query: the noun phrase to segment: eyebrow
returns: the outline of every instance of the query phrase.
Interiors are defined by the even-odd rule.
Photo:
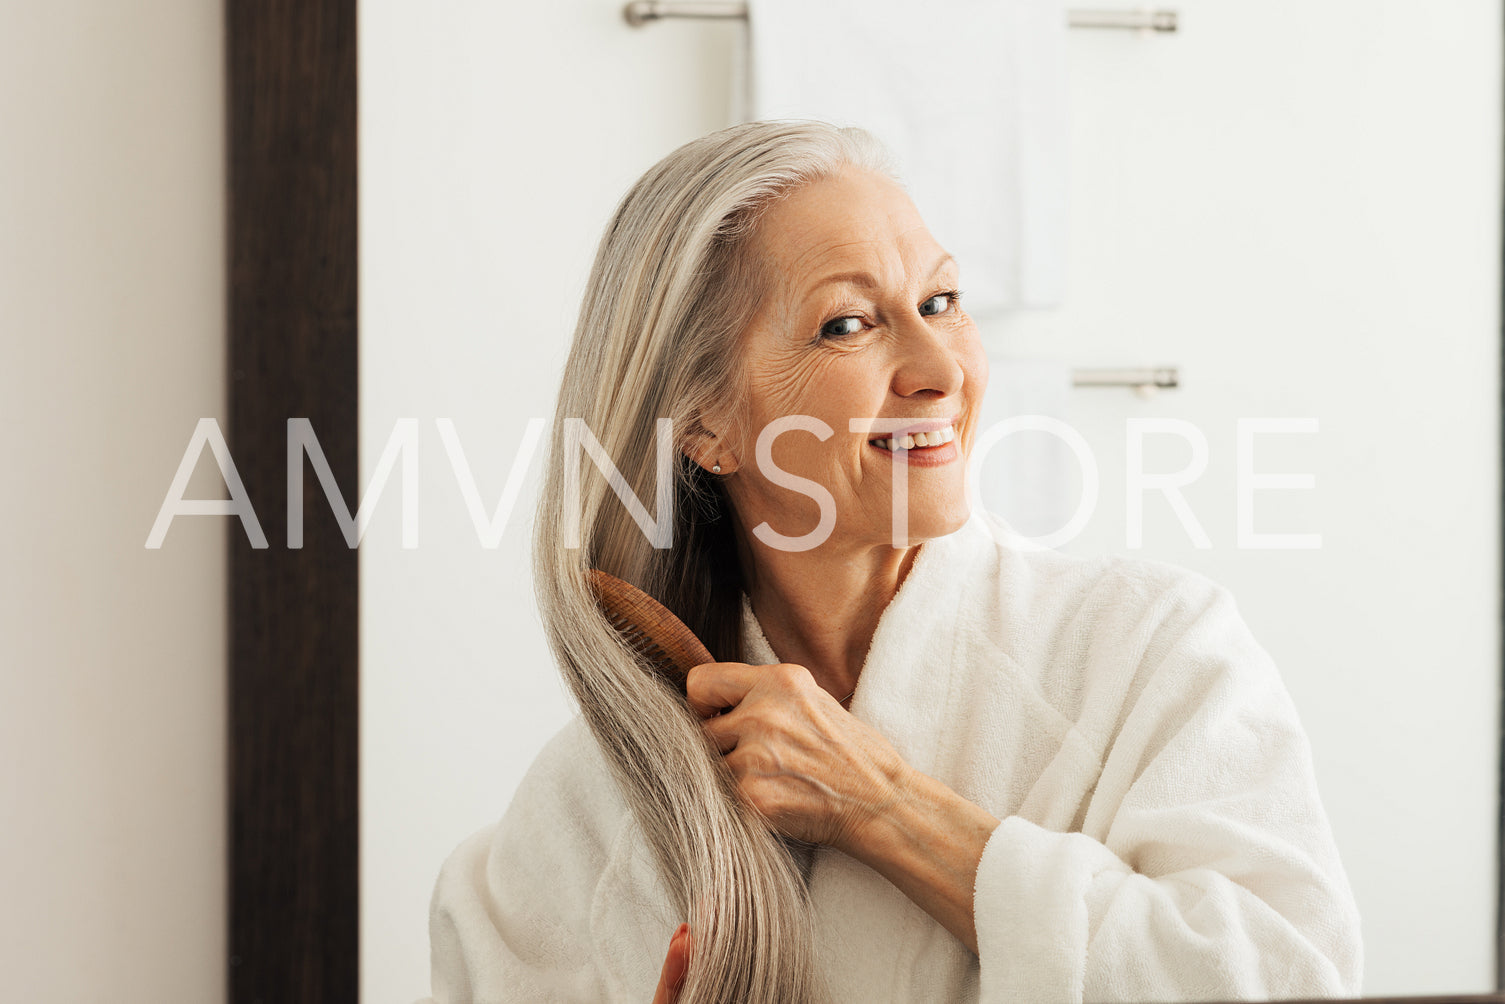
[[[865,288],[872,288],[878,285],[878,281],[874,278],[872,274],[865,271],[849,271],[834,274],[827,276],[809,288],[806,293],[806,297],[828,285],[843,283]],[[955,259],[953,255],[948,254],[937,261],[929,276],[932,277],[943,269],[949,264],[955,264]]]

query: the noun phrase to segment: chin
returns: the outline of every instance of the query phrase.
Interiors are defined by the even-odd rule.
[[[946,536],[959,530],[968,520],[970,512],[964,500],[957,504],[928,508],[921,513],[911,509],[908,530],[909,544],[917,544],[930,539]]]

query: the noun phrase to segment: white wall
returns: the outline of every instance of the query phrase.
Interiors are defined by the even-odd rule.
[[[1313,743],[1319,783],[1364,920],[1367,996],[1493,989],[1500,703],[1500,431],[1501,5],[1480,0],[1428,4],[1285,1],[1230,4],[1184,3],[1185,36],[1135,50],[1101,35],[1074,40],[1073,295],[1069,311],[1016,318],[1004,340],[1014,351],[1061,356],[1080,365],[1163,362],[1180,365],[1185,386],[1150,403],[1103,391],[1079,391],[1074,423],[1095,446],[1104,488],[1096,518],[1072,549],[1125,551],[1125,419],[1147,415],[1191,418],[1209,438],[1209,469],[1184,494],[1215,546],[1199,552],[1164,500],[1145,498],[1145,553],[1194,567],[1230,586],[1254,632],[1279,664]],[[1235,422],[1243,416],[1317,418],[1318,434],[1260,436],[1256,470],[1316,474],[1314,490],[1257,493],[1257,531],[1323,534],[1320,551],[1237,550]],[[1145,468],[1169,473],[1187,464],[1190,448],[1170,439],[1151,445]]]
[[[1094,447],[1104,480],[1097,516],[1071,551],[1124,550],[1124,434],[1128,417],[1186,417],[1207,432],[1212,462],[1186,494],[1215,546],[1197,551],[1164,502],[1147,499],[1144,555],[1182,562],[1230,585],[1256,634],[1279,662],[1314,744],[1319,781],[1365,921],[1368,995],[1482,991],[1492,987],[1498,734],[1500,8],[1486,1],[1179,2],[1184,30],[1175,37],[1072,31],[1071,291],[1065,308],[985,319],[987,336],[1001,351],[1066,359],[1080,366],[1178,364],[1185,387],[1147,402],[1120,391],[1078,391],[1072,420]],[[488,507],[498,498],[528,417],[547,416],[593,246],[614,203],[636,175],[679,143],[724,124],[736,25],[682,22],[627,29],[613,0],[509,6],[460,0],[424,6],[369,0],[361,5],[362,477],[367,478],[397,417],[421,419],[421,546],[401,550],[394,489],[362,546],[362,975],[367,1004],[412,1000],[427,992],[426,904],[439,863],[460,838],[500,815],[533,754],[569,713],[533,611],[526,556],[532,481],[497,551],[479,547],[433,422],[454,419]],[[1321,551],[1238,551],[1235,538],[1234,423],[1240,417],[1317,417],[1319,434],[1261,439],[1258,470],[1315,473],[1315,491],[1260,493],[1257,530],[1323,533]],[[1146,466],[1174,471],[1189,451],[1155,443]]]
[[[0,990],[8,1001],[222,1001],[225,981],[225,814],[226,520],[178,520],[159,551],[143,544],[198,417],[225,415],[223,52],[222,5],[191,0],[62,0],[37,4],[5,2],[0,56],[0,419],[6,431],[0,479],[0,523],[8,537],[0,588]],[[190,492],[207,498],[217,479],[196,477]]]
[[[727,87],[716,67],[730,56],[730,26],[679,24],[662,31],[630,30],[608,2],[411,4],[368,0],[360,6],[361,426],[363,486],[399,416],[421,419],[421,538],[417,550],[401,550],[396,485],[389,489],[361,548],[362,984],[365,1002],[409,1001],[428,992],[427,902],[439,863],[460,838],[498,816],[542,741],[568,718],[564,694],[534,612],[526,557],[534,492],[532,479],[497,550],[480,549],[433,420],[452,417],[488,509],[496,504],[529,416],[548,416],[593,247],[615,202],[635,177],[674,146],[726,123]]]

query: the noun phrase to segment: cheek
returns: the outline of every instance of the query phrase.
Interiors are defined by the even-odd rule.
[[[967,374],[967,382],[973,386],[973,396],[979,404],[987,388],[990,375],[990,365],[987,354],[979,340],[974,340],[974,350],[970,357],[970,366],[964,363],[964,369]]]
[[[954,350],[966,377],[966,381],[978,397],[987,384],[989,372],[988,354],[982,342],[979,329],[969,316],[964,318],[956,333],[957,342]]]
[[[958,354],[958,361],[964,373],[966,424],[962,438],[964,452],[969,454],[972,446],[981,430],[977,427],[981,419],[983,402],[989,382],[990,366],[986,351],[978,338],[974,334]]]
[[[855,392],[864,386],[862,374],[852,364],[853,360],[837,355],[807,353],[769,362],[751,385],[754,398],[752,410],[756,423],[754,434],[769,422],[787,416],[802,415],[820,419],[839,434],[847,432],[848,412],[868,405]]]
[[[743,449],[747,464],[755,462],[758,439],[771,424],[791,416],[815,415],[809,403],[817,393],[821,379],[819,368],[796,359],[772,357],[760,360],[749,382],[749,411],[750,425],[744,432]],[[773,438],[771,449],[772,460],[780,469],[795,473],[811,470],[813,458],[825,445],[812,434],[801,429],[789,429]]]
[[[824,423],[832,434],[823,440],[805,429],[792,429],[778,436],[772,444],[772,459],[780,469],[830,485],[837,472],[851,467],[854,442],[848,423],[852,417],[867,418],[879,414],[882,394],[874,394],[871,388],[885,386],[865,369],[864,361],[852,355],[824,354],[787,359],[781,368],[767,368],[753,385],[752,422],[747,441],[747,457],[754,458],[758,434],[770,423],[789,416],[807,416]]]
[[[784,416],[805,413],[805,404],[820,380],[819,367],[791,359],[772,363],[754,384],[755,405],[754,412],[761,420],[760,425]]]

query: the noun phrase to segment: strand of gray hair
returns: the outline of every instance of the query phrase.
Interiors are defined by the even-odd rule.
[[[764,292],[763,278],[747,250],[761,211],[803,185],[851,167],[894,174],[884,151],[868,133],[809,121],[750,122],[711,134],[678,148],[639,179],[620,202],[596,250],[557,404],[549,463],[535,523],[534,583],[543,623],[561,672],[641,829],[669,895],[691,925],[694,955],[680,998],[681,1003],[813,1004],[830,999],[817,967],[816,941],[808,889],[788,846],[738,794],[733,777],[682,695],[654,674],[604,617],[586,583],[585,570],[597,567],[643,587],[686,621],[719,660],[740,661],[740,580],[731,543],[730,507],[715,478],[683,457],[708,416],[739,417],[743,411],[738,343]],[[656,498],[656,420],[671,417],[678,442],[673,512],[655,517],[674,520],[674,546],[656,549],[583,451],[564,455],[564,419],[582,418],[640,500]],[[578,548],[569,546],[567,530],[579,526]]]

